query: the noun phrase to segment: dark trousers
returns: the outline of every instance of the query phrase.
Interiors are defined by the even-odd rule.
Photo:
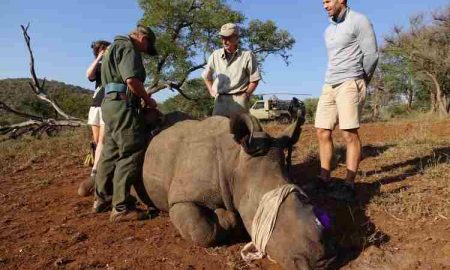
[[[112,201],[112,205],[119,211],[134,207],[135,199],[130,194],[131,186],[142,181],[142,168],[145,151],[147,147],[147,139],[145,126],[143,119],[138,110],[135,106],[131,106],[129,102],[122,99],[118,93],[110,93],[106,95],[102,105],[102,114],[105,124],[105,131],[104,144],[97,168],[96,183],[96,194],[98,198],[103,201]]]

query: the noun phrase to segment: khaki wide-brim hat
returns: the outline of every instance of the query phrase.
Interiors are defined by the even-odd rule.
[[[149,42],[148,47],[147,53],[151,56],[155,56],[158,54],[157,51],[156,46],[155,48],[156,37],[154,33],[150,28],[150,27],[140,24],[137,26],[137,30],[142,33],[147,37]]]
[[[239,28],[236,24],[232,23],[228,23],[223,25],[222,25],[221,29],[219,33],[220,36],[228,37],[234,35],[239,35]]]

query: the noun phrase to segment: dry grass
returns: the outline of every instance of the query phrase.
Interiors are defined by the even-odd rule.
[[[33,166],[33,164],[50,160],[57,162],[67,159],[78,160],[83,160],[85,156],[89,151],[89,145],[90,135],[87,129],[82,129],[68,130],[63,132],[57,136],[53,137],[44,137],[40,139],[28,136],[15,140],[7,140],[0,143],[0,151],[1,155],[0,162],[0,174],[4,175],[7,173],[16,173],[27,169]]]
[[[425,168],[416,181],[412,181],[411,184],[392,190],[384,192],[374,197],[370,206],[373,209],[385,212],[399,220],[415,220],[426,217],[450,219],[450,180],[448,176],[450,173],[450,162],[447,161],[446,163],[432,166]]]
[[[450,219],[450,146],[447,138],[434,137],[432,133],[423,125],[419,125],[412,134],[400,140],[392,147],[379,156],[377,160],[382,162],[389,170],[380,170],[382,173],[372,175],[372,180],[383,179],[389,178],[393,179],[397,177],[403,179],[407,179],[406,183],[402,183],[394,185],[382,186],[381,193],[375,196],[371,201],[370,208],[376,210],[385,212],[399,220],[415,220],[426,217]]]

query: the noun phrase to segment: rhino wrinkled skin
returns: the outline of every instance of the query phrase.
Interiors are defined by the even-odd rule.
[[[180,121],[165,129],[152,139],[146,152],[143,170],[143,182],[147,193],[157,208],[169,212],[171,220],[183,238],[201,246],[210,246],[222,243],[240,231],[245,230],[250,234],[252,227],[252,221],[262,196],[267,192],[288,183],[283,173],[284,163],[284,147],[280,147],[281,138],[271,138],[267,151],[257,155],[250,155],[248,150],[252,141],[256,143],[257,139],[251,140],[252,136],[251,130],[241,121],[230,121],[227,117],[215,116],[202,121],[192,120]],[[326,269],[331,259],[324,243],[322,227],[318,224],[311,205],[297,193],[291,193],[281,205],[275,227],[266,248],[267,254],[285,269]],[[232,134],[233,130],[241,131]],[[298,135],[294,142],[298,140]]]

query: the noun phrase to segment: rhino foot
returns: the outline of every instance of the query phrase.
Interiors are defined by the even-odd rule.
[[[178,203],[172,206],[169,212],[169,215],[172,222],[178,230],[183,238],[194,243],[196,245],[205,247],[209,247],[215,244],[217,235],[218,225],[211,216],[206,208],[198,206],[194,203],[186,202],[184,203]]]
[[[214,211],[217,217],[218,222],[223,229],[227,231],[231,231],[231,230],[235,229],[238,224],[238,220],[235,213],[232,212],[222,208],[219,208]]]
[[[191,202],[184,202],[182,203],[178,203],[172,206],[169,212],[170,218],[172,222],[178,230],[183,238],[199,246],[208,247],[224,242],[227,238],[240,224],[238,219],[234,213],[223,209],[217,209],[214,211],[208,208],[197,205]]]
[[[80,184],[77,191],[78,195],[83,197],[88,196],[94,193],[94,182],[91,180],[93,179],[90,179],[86,180],[81,183]]]

